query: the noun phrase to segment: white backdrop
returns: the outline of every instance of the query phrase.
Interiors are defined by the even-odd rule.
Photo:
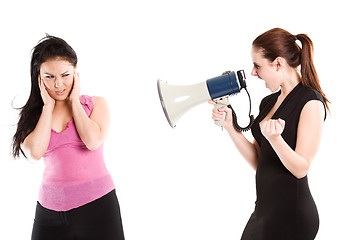
[[[10,147],[18,112],[11,107],[12,99],[17,107],[23,105],[30,88],[30,51],[46,33],[64,38],[78,53],[82,94],[105,96],[110,105],[112,114],[111,132],[106,142],[105,154],[107,166],[115,181],[121,208],[126,240],[149,239],[164,240],[239,239],[254,206],[255,198],[255,173],[240,156],[227,135],[214,125],[211,119],[211,106],[205,103],[194,108],[181,119],[175,129],[170,128],[161,108],[155,83],[159,78],[174,84],[192,84],[220,75],[224,70],[246,70],[248,88],[253,99],[253,113],[257,115],[259,102],[269,93],[262,81],[250,75],[252,65],[250,50],[253,39],[265,31],[279,26],[294,34],[307,33],[312,38],[315,48],[315,63],[324,90],[331,102],[331,114],[326,121],[321,146],[309,173],[309,183],[320,214],[320,228],[317,239],[360,239],[358,231],[359,201],[358,171],[360,158],[357,150],[359,131],[356,123],[359,117],[358,109],[359,79],[357,66],[359,57],[358,3],[354,1],[271,1],[185,0],[179,1],[143,0],[121,1],[0,1],[1,38],[0,43],[1,94],[0,147],[0,239],[30,239],[37,196],[43,169],[43,161],[13,160],[10,155]],[[248,103],[245,93],[230,98],[239,116],[247,115]]]

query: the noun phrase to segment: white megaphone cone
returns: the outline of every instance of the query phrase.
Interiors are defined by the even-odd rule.
[[[222,75],[214,78],[212,78],[200,83],[192,85],[179,86],[175,85],[171,85],[158,80],[157,85],[160,100],[166,117],[171,127],[175,127],[178,120],[183,114],[195,106],[204,102],[211,100],[215,101],[217,103],[215,107],[219,108],[225,105],[229,105],[228,97],[239,92],[242,88],[246,88],[245,77],[244,70],[239,70],[236,75],[235,72],[226,72]],[[223,126],[223,120],[214,122],[219,126]]]
[[[190,109],[199,104],[207,101],[211,99],[211,98],[207,90],[206,82],[202,82],[197,84],[191,85],[181,86],[171,85],[158,80],[158,91],[161,103],[165,114],[170,126],[174,128],[176,125],[176,123],[181,116]]]

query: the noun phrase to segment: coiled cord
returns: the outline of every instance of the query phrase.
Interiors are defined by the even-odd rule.
[[[229,103],[228,108],[230,108],[232,110],[233,124],[234,128],[239,132],[245,132],[251,129],[251,128],[253,124],[255,119],[253,114],[252,116],[251,113],[251,98],[249,93],[247,89],[248,88],[244,88],[246,91],[249,98],[249,105],[250,103],[249,114],[250,121],[248,125],[249,126],[244,127],[244,128],[239,126],[237,122],[237,117],[235,112],[231,105]]]

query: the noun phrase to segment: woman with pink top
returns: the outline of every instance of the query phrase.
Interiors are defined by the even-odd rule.
[[[77,64],[77,56],[73,49],[62,39],[48,35],[38,43],[33,50],[31,62],[31,92],[27,103],[22,107],[16,133],[13,139],[13,156],[18,158],[21,153],[37,160],[43,156],[45,167],[36,210],[32,236],[32,240],[49,239],[55,240],[80,239],[88,239],[114,240],[124,239],[120,210],[113,181],[105,166],[103,155],[103,144],[109,129],[110,119],[108,105],[104,98],[80,95],[79,75],[76,70]]]

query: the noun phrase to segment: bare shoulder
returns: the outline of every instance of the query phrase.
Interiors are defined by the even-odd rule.
[[[301,113],[298,128],[297,134],[296,147],[295,151],[300,155],[305,158],[308,163],[310,164],[315,156],[320,144],[325,114],[325,110],[323,102],[319,100],[309,100],[304,106]]]
[[[314,118],[323,120],[325,117],[325,111],[324,104],[319,100],[310,100],[305,104],[301,113],[301,118],[305,118],[311,120],[309,119],[314,119]]]
[[[298,128],[298,140],[301,139],[308,139],[305,141],[309,141],[308,137],[314,140],[316,135],[321,135],[323,123],[324,123],[325,111],[324,106],[322,102],[318,100],[309,100],[304,106],[300,115],[299,123]]]
[[[104,97],[98,96],[93,96],[93,110],[97,110],[96,111],[100,110],[104,110],[109,111],[108,103],[106,99]]]
[[[107,101],[104,97],[98,96],[93,96],[93,100],[94,106],[97,105],[105,105],[103,104],[107,105]]]
[[[94,120],[99,121],[104,119],[108,119],[109,117],[110,112],[107,101],[106,100],[104,97],[96,96],[94,96],[93,99],[93,110],[90,118],[91,118]]]

